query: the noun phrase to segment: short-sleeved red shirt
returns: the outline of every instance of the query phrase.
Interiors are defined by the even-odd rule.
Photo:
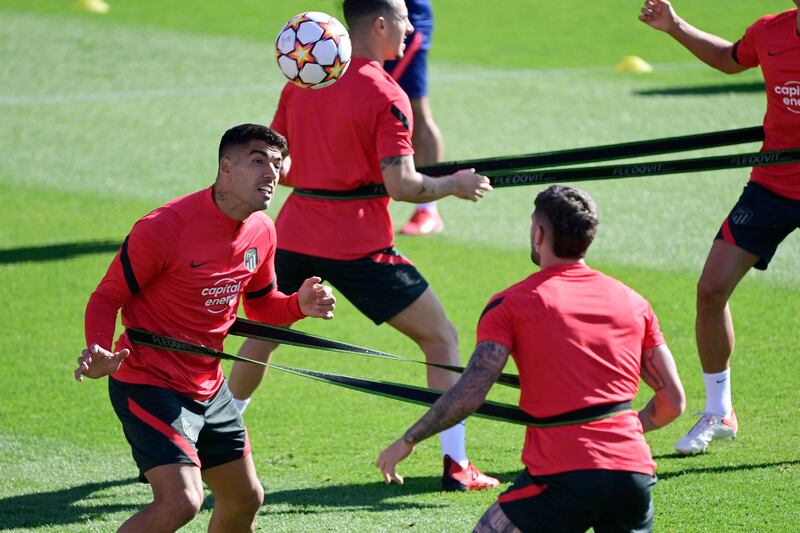
[[[761,67],[766,86],[767,108],[764,120],[765,139],[762,150],[800,149],[800,36],[797,29],[797,8],[780,14],[765,16],[748,28],[742,39],[735,44],[734,57],[739,64],[748,67]],[[754,167],[751,174],[751,180],[784,197],[800,200],[800,163],[759,167]]]
[[[664,343],[657,318],[646,300],[624,284],[583,264],[552,266],[532,275],[493,297],[485,309],[478,326],[477,342],[494,342],[509,348],[519,370],[521,389],[519,406],[534,417],[549,417],[591,406],[632,400],[637,395],[642,351]],[[643,436],[641,424],[635,411],[625,411],[611,417],[587,423],[543,428],[528,427],[522,458],[531,475],[545,475],[576,470],[593,469],[618,470],[654,474],[655,464]]]
[[[303,317],[296,295],[287,296],[277,291],[274,271],[275,229],[271,220],[262,212],[253,213],[243,221],[231,219],[216,206],[210,188],[175,200],[146,215],[136,223],[86,307],[85,330],[87,346],[95,343],[106,349],[111,349],[117,312],[122,308],[122,324],[221,350],[226,333],[236,317],[240,296],[245,294],[245,311],[252,319],[278,324],[287,324]],[[131,353],[113,376],[120,381],[170,388],[199,400],[205,400],[214,395],[224,380],[219,360],[135,345],[123,334],[116,343],[116,350],[130,349]]]
[[[283,90],[271,127],[287,137],[291,156],[291,169],[284,183],[296,188],[334,190],[348,190],[383,181],[380,161],[388,157],[413,154],[411,135],[413,124],[410,103],[406,94],[375,60],[354,57],[347,73],[333,85],[320,90],[300,88],[289,82]],[[392,245],[394,232],[388,209],[389,198],[334,200],[311,198],[292,194],[288,197],[276,220],[279,238],[278,247],[285,250],[333,259],[357,259]]]

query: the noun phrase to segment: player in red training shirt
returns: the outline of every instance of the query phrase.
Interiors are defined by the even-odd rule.
[[[676,450],[683,454],[703,453],[711,441],[735,438],[738,430],[738,421],[732,404],[730,363],[735,340],[733,323],[728,301],[739,282],[752,267],[765,270],[780,243],[800,225],[800,163],[753,168],[750,179],[738,201],[722,224],[709,253],[697,287],[696,339],[706,393],[705,412],[687,435],[676,443]],[[766,83],[767,109],[763,124],[765,135],[762,150],[800,149],[800,12],[797,8],[779,14],[764,16],[748,28],[740,40],[733,43],[695,28],[680,18],[667,0],[646,0],[640,18],[643,22],[670,35],[705,63],[730,75],[759,65]],[[800,0],[793,1],[799,7]]]
[[[127,327],[144,329],[221,350],[224,336],[235,319],[241,294],[248,318],[285,325],[307,316],[332,318],[335,301],[328,287],[319,284],[320,278],[309,277],[291,297],[277,291],[273,262],[276,240],[273,222],[261,211],[269,207],[287,145],[283,137],[265,126],[246,124],[229,129],[220,141],[218,175],[213,186],[168,203],[137,221],[95,292],[91,296],[86,309],[86,348],[78,359],[75,379],[109,377],[109,394],[140,471],[140,479],[152,486],[153,502],[127,520],[119,531],[174,531],[188,522],[199,512],[204,500],[203,481],[216,497],[209,531],[254,531],[254,518],[263,500],[263,490],[256,476],[246,431],[223,376],[219,360],[133,345],[124,333],[112,347],[117,312],[122,309],[122,323]]]
[[[388,209],[389,198],[411,202],[424,202],[450,196],[477,201],[492,189],[487,178],[469,169],[435,179],[418,173],[414,166],[412,141],[413,119],[408,97],[382,66],[384,61],[402,56],[405,36],[412,30],[404,0],[345,0],[342,9],[352,37],[353,57],[347,74],[332,85],[321,90],[307,90],[288,83],[283,91],[271,126],[288,138],[292,162],[285,182],[294,188],[275,220],[279,236],[276,269],[282,288],[296,288],[308,273],[319,274],[376,324],[387,323],[415,341],[430,362],[459,365],[456,330],[448,320],[441,303],[417,268],[394,248],[394,231]],[[464,425],[460,424],[440,435],[444,467],[442,481],[444,489],[469,490],[496,487],[499,481],[479,473],[467,459]],[[231,390],[242,410],[264,375],[263,367],[236,362],[230,378]],[[239,354],[266,361],[275,345],[247,339]],[[457,374],[432,368],[428,370],[428,384],[443,391],[456,382]],[[385,192],[376,189],[376,185],[385,185]]]
[[[404,435],[381,453],[377,462],[387,483],[404,481],[396,472],[396,464],[410,454],[418,442],[462,419],[480,407],[511,354],[520,372],[520,409],[545,423],[558,415],[561,423],[548,427],[527,427],[522,459],[526,468],[477,524],[476,531],[584,531],[592,527],[597,531],[643,531],[652,529],[653,511],[651,495],[656,467],[642,433],[664,426],[679,416],[684,407],[684,393],[671,353],[667,347],[652,308],[644,298],[620,282],[586,266],[583,258],[595,235],[598,219],[596,205],[586,192],[572,187],[553,185],[536,196],[531,231],[532,261],[542,269],[491,298],[478,321],[477,345],[468,366],[458,383],[440,398]],[[637,394],[640,377],[656,391],[649,403],[637,414],[629,403]]]

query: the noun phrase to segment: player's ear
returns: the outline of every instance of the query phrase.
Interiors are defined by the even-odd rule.
[[[381,35],[385,32],[386,24],[386,20],[384,16],[380,16],[375,18],[373,22],[373,29],[377,34]]]
[[[232,159],[227,155],[223,155],[219,162],[219,172],[220,176],[227,177],[231,177],[233,163]]]

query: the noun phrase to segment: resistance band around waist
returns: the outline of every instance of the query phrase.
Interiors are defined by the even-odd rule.
[[[210,348],[135,328],[128,328],[125,332],[133,344],[147,346],[152,348],[221,359],[246,362],[268,367],[296,375],[364,392],[420,405],[432,405],[444,392],[426,388],[397,383],[370,380],[262,362],[237,355],[233,355]],[[480,417],[534,427],[549,427],[584,423],[609,417],[631,409],[631,401],[592,406],[550,417],[534,417],[511,404],[486,401],[472,414]]]

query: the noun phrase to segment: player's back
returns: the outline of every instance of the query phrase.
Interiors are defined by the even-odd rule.
[[[410,106],[407,98],[400,88],[376,61],[356,57],[352,59],[349,70],[339,81],[328,87],[318,90],[301,88],[289,83],[284,89],[271,127],[287,136],[293,163],[286,183],[298,188],[338,190],[349,190],[366,184],[382,182],[380,159],[385,152],[397,152],[390,144],[395,139],[387,138],[382,131],[382,124],[386,119],[397,122],[400,114],[408,132],[412,128]],[[410,151],[410,142],[405,149]]]
[[[500,293],[490,302],[479,325],[479,342],[498,342],[509,347],[519,370],[521,389],[519,406],[535,417],[550,417],[593,406],[630,401],[637,394],[642,353],[644,349],[663,343],[657,320],[646,300],[620,282],[582,264],[551,266]],[[624,470],[651,474],[654,467],[636,412],[628,410],[607,418],[586,423],[542,428],[528,427],[523,459],[533,473],[542,475],[572,470],[591,469]]]
[[[629,400],[637,393],[642,349],[646,342],[664,341],[658,332],[657,321],[649,305],[641,296],[618,281],[584,265],[558,265],[535,274],[500,294],[505,299],[499,307],[508,307],[517,324],[513,342],[514,357],[525,385],[520,401],[521,405],[536,416],[550,416],[600,403]]]
[[[414,154],[411,142],[412,116],[408,98],[376,61],[355,57],[344,77],[329,87],[318,90],[300,88],[288,83],[283,92],[271,127],[287,137],[291,158],[290,172],[285,183],[297,189],[305,189],[304,194],[290,194],[276,220],[280,249],[325,258],[346,260],[357,259],[393,245],[394,230],[388,211],[388,196],[329,199],[324,196],[325,191],[351,191],[365,185],[383,182],[380,160],[390,157]]]

